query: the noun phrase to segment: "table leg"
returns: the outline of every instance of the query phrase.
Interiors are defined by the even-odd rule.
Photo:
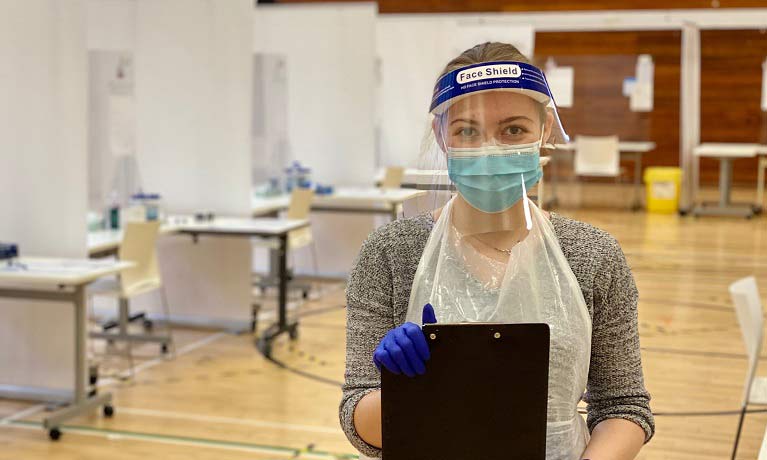
[[[544,209],[544,180],[543,175],[539,181],[538,188],[538,197],[537,204],[540,209]]]
[[[278,263],[279,291],[278,295],[279,321],[279,329],[284,330],[287,326],[287,234],[280,236],[279,257]]]
[[[695,216],[702,215],[735,216],[750,218],[754,215],[753,203],[746,206],[740,205],[733,205],[731,201],[732,173],[734,157],[719,157],[720,164],[719,183],[719,201],[713,206],[706,206],[706,203],[702,203],[696,206],[693,212]]]
[[[641,209],[641,185],[642,163],[642,154],[639,152],[634,152],[634,162],[635,166],[634,175],[634,201],[631,209],[635,211]]]
[[[281,334],[287,332],[293,340],[297,337],[297,322],[290,324],[287,317],[287,294],[288,276],[287,269],[288,235],[284,234],[279,236],[279,249],[272,252],[272,256],[277,256],[276,266],[278,278],[278,322],[267,329],[258,339],[256,343],[257,348],[263,353],[265,357],[271,358],[272,346],[272,342]]]
[[[756,205],[757,209],[761,211],[763,209],[764,197],[764,188],[765,170],[767,167],[767,156],[760,156],[758,162],[758,168],[757,191],[757,200]]]
[[[731,197],[732,167],[732,159],[728,158],[720,158],[720,166],[719,189],[720,193],[719,206],[722,208],[729,206]]]
[[[103,404],[105,415],[111,416],[113,412],[111,405],[112,395],[108,393],[104,393],[91,397],[87,397],[86,390],[87,367],[86,346],[86,299],[85,286],[76,286],[73,296],[75,329],[75,358],[74,363],[75,369],[75,387],[73,403],[69,406],[50,415],[43,420],[44,428],[49,429],[51,438],[55,440],[60,436],[59,427],[62,422],[85,413]]]
[[[75,298],[74,305],[75,315],[74,313],[75,327],[75,392],[74,396],[75,404],[81,404],[86,398],[85,380],[87,371],[85,363],[86,359],[85,355],[87,346],[86,325],[86,299],[85,288],[82,286],[77,286],[74,294]]]
[[[693,164],[692,172],[693,176],[692,180],[693,184],[693,195],[691,200],[693,208],[697,208],[699,203],[698,202],[700,195],[700,161],[698,157],[693,155],[691,160]]]
[[[551,197],[545,205],[546,207],[550,208],[558,205],[557,186],[558,180],[557,176],[558,172],[557,165],[558,164],[556,151],[552,149],[550,157],[551,157],[549,166],[550,174],[549,182],[549,186]]]

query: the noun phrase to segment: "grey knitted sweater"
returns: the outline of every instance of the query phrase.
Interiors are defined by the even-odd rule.
[[[647,442],[654,433],[654,420],[649,406],[650,396],[644,386],[637,325],[637,308],[638,294],[633,277],[618,243],[611,235],[590,225],[552,213],[550,218],[563,252],[579,283],[592,320],[592,347],[587,389],[584,399],[588,405],[588,425],[590,430],[605,419],[618,418],[630,420],[644,429]],[[404,323],[414,276],[434,222],[430,213],[394,221],[375,230],[364,243],[350,275],[347,287],[347,329],[345,382],[339,412],[341,425],[350,442],[362,453],[371,457],[380,457],[380,450],[363,442],[354,428],[353,415],[356,405],[364,395],[380,388],[380,374],[372,359],[375,348],[388,331]]]

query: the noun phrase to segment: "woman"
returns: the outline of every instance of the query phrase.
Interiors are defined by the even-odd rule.
[[[637,327],[637,289],[619,244],[610,235],[587,224],[540,211],[526,198],[526,191],[542,177],[538,163],[540,146],[562,133],[556,114],[544,76],[513,45],[486,43],[467,50],[447,65],[435,88],[432,115],[433,160],[446,162],[449,176],[459,192],[447,205],[432,212],[390,223],[373,232],[363,245],[347,286],[347,366],[340,411],[341,424],[351,443],[366,456],[380,457],[381,433],[380,369],[412,376],[428,372],[429,351],[419,325],[428,322],[548,322],[551,336],[547,459],[633,459],[654,433],[654,423],[643,381]],[[576,406],[582,395],[588,404],[587,424],[578,414]]]

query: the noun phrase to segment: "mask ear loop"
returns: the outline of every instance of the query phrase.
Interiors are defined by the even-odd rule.
[[[521,173],[521,177],[523,196],[523,206],[526,224],[526,228],[529,232],[532,228],[532,221],[530,209],[528,201],[527,193],[525,184],[524,173]]]
[[[521,173],[521,177],[523,196],[523,206],[526,224],[526,228],[529,232],[532,228],[532,219],[531,214],[524,177],[524,173]],[[539,149],[542,144],[543,140],[544,130],[545,126],[542,124],[541,131],[541,136],[539,140]]]

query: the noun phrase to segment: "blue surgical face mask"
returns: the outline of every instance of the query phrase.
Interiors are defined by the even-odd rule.
[[[472,148],[448,148],[448,174],[462,196],[470,205],[483,212],[494,213],[509,209],[523,197],[527,189],[535,185],[543,175],[539,162],[541,141],[520,145],[495,145]]]

